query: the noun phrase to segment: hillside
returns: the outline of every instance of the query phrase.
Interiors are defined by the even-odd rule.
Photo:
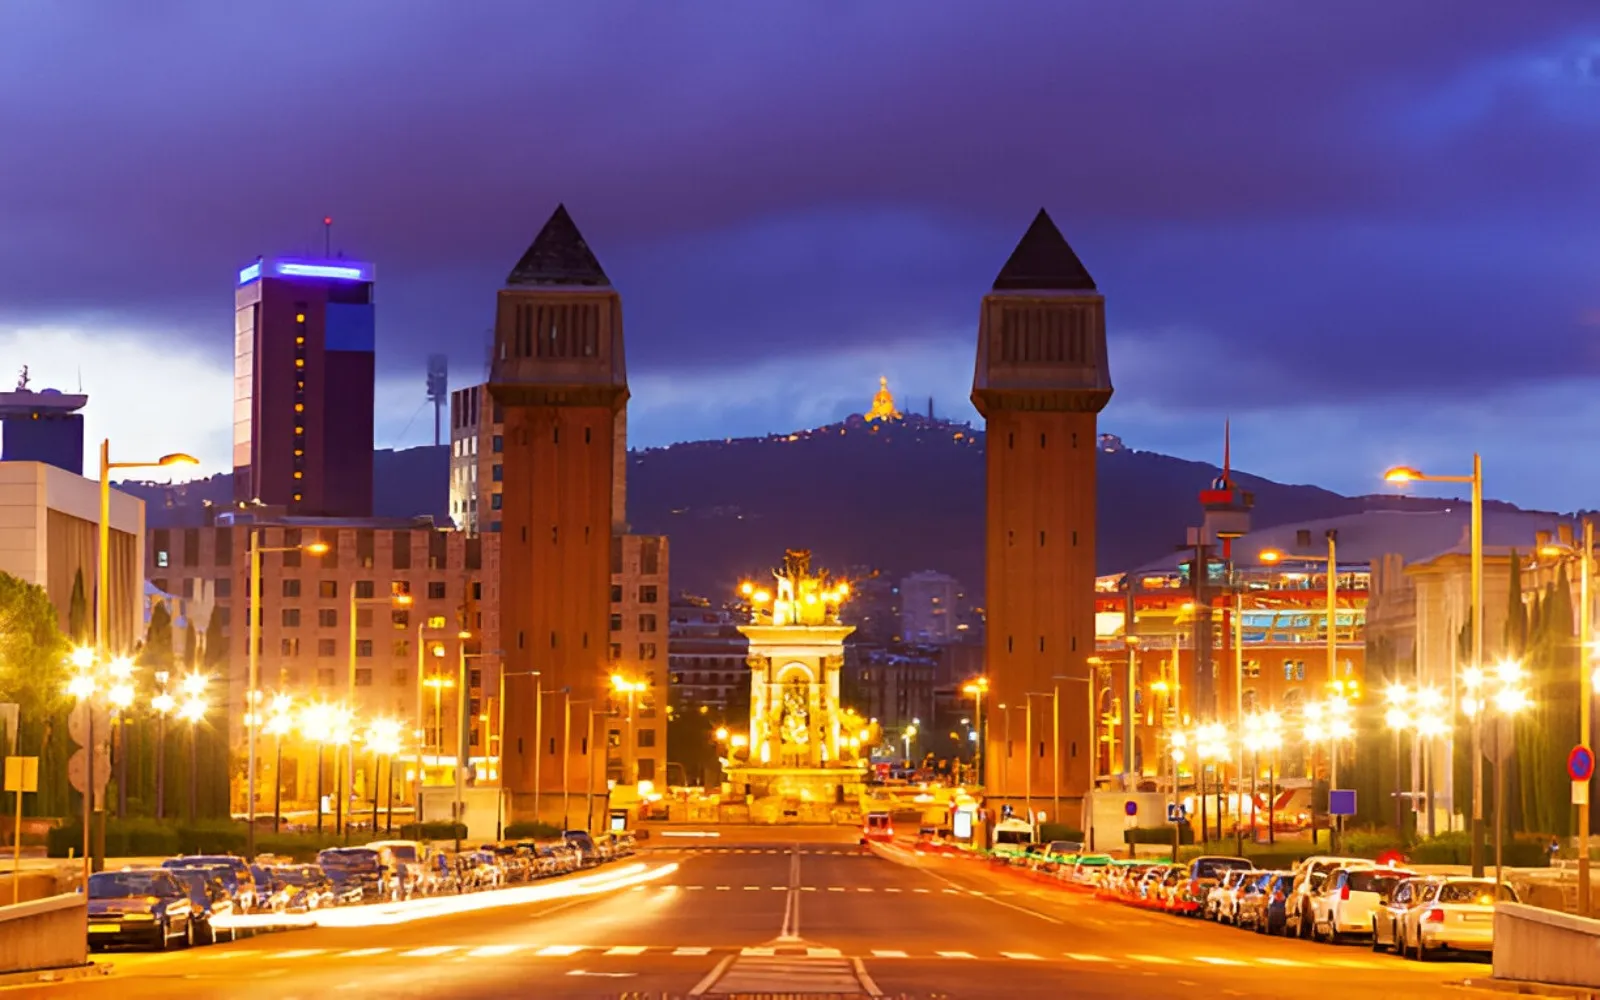
[[[629,468],[629,513],[634,531],[671,535],[673,588],[720,593],[742,573],[772,565],[786,547],[812,547],[823,566],[875,566],[896,574],[927,568],[950,573],[975,590],[982,582],[983,563],[984,460],[982,432],[967,426],[914,417],[875,431],[858,420],[793,435],[686,444],[634,453]],[[1184,543],[1187,527],[1198,522],[1198,493],[1219,474],[1215,466],[1126,449],[1099,453],[1099,570],[1108,573],[1161,556]],[[1363,502],[1314,487],[1285,485],[1238,473],[1239,483],[1256,494],[1256,523],[1263,526],[1360,510]]]

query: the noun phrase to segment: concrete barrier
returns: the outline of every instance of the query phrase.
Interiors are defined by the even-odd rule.
[[[84,896],[74,893],[14,905],[0,906],[0,974],[80,967],[87,964],[86,902]]]
[[[1498,903],[1495,908],[1494,924],[1493,977],[1502,980],[1595,989],[1600,989],[1600,921],[1524,904]]]

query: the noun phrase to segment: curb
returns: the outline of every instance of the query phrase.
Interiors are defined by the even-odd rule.
[[[1567,1000],[1591,1000],[1600,996],[1600,988],[1549,984],[1536,981],[1503,979],[1487,977],[1480,979],[1466,979],[1457,984],[1467,988],[1488,990],[1517,995],[1567,998]]]
[[[114,968],[111,964],[90,962],[84,965],[53,969],[27,971],[0,975],[0,989],[77,981],[110,975]]]

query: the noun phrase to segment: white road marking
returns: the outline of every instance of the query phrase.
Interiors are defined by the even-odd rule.
[[[838,949],[834,948],[820,947],[809,947],[805,949],[807,958],[837,958],[842,956],[842,952]]]
[[[1038,961],[1042,960],[1039,956],[1031,953],[1015,952],[1003,952],[1000,954],[1007,959],[1031,961]]]
[[[830,886],[827,891],[834,892],[844,892],[846,888],[838,886]]]
[[[672,955],[677,956],[703,956],[709,954],[711,949],[707,947],[679,947],[673,950]]]
[[[1260,957],[1255,960],[1261,963],[1280,967],[1297,968],[1307,967],[1309,963],[1293,959],[1270,957]]]
[[[583,946],[561,945],[553,945],[539,949],[535,954],[542,957],[567,957],[578,953],[583,950]]]
[[[756,891],[761,888],[758,886],[751,885],[747,885],[743,887],[745,891]]]
[[[909,957],[907,952],[899,950],[875,950],[871,951],[874,958],[905,958]]]
[[[647,950],[647,946],[614,946],[604,951],[603,954],[609,956],[629,956],[642,954]]]
[[[370,947],[351,950],[340,953],[337,957],[344,958],[355,958],[366,957],[385,953],[391,950],[389,947]]]
[[[428,946],[410,950],[401,953],[401,957],[436,957],[457,950],[458,946],[450,945],[438,945],[436,946]]]
[[[936,955],[941,958],[964,959],[974,959],[977,957],[968,952],[962,951],[937,951]]]
[[[328,949],[316,948],[309,948],[307,949],[298,949],[278,952],[269,956],[270,958],[279,959],[295,959],[309,957],[324,954]]]
[[[1194,961],[1216,966],[1243,966],[1248,964],[1238,960],[1218,957],[1200,956],[1195,956]]]
[[[1111,961],[1104,956],[1084,953],[1065,953],[1065,957],[1076,961],[1093,963],[1106,962]]]
[[[912,891],[919,894],[926,894],[930,892],[930,890],[926,888],[914,888]]]
[[[724,885],[720,885],[715,887],[716,891],[730,891],[731,887]]]
[[[871,887],[858,887],[857,890],[859,892],[872,892],[875,890]]]
[[[1140,954],[1129,954],[1127,957],[1132,960],[1142,962],[1149,964],[1168,965],[1172,965],[1179,964],[1177,960],[1160,955]]]
[[[748,957],[770,957],[776,955],[776,949],[769,947],[746,947],[741,950],[740,955]]]
[[[503,944],[475,947],[467,953],[471,957],[497,957],[509,955],[528,946],[521,944]]]
[[[898,893],[902,891],[899,887],[887,887],[883,890],[888,893]]]

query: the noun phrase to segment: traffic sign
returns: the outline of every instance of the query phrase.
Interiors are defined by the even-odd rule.
[[[1594,772],[1594,755],[1592,750],[1586,746],[1580,744],[1572,749],[1567,760],[1567,766],[1570,779],[1576,782],[1586,782],[1591,778]]]
[[[94,803],[96,808],[103,808],[106,786],[110,776],[111,764],[109,751],[102,744],[97,750],[94,760],[94,776],[95,782]],[[88,767],[88,758],[85,750],[79,748],[68,760],[68,773],[69,781],[74,789],[82,795],[85,789]]]
[[[104,744],[111,732],[111,713],[105,705],[96,705],[91,702],[80,701],[69,711],[68,722],[68,731],[73,742],[81,747],[87,744],[89,737],[88,724],[92,711],[93,736],[96,744]]]
[[[4,790],[8,792],[36,792],[38,783],[38,770],[39,758],[35,756],[7,756],[5,760],[4,779]]]
[[[1328,812],[1330,816],[1356,816],[1356,792],[1352,789],[1335,789],[1329,791],[1329,803]]]
[[[1124,808],[1125,816],[1130,817],[1135,817],[1138,813],[1138,805],[1136,800],[1126,800]]]
[[[1186,819],[1187,810],[1185,805],[1169,803],[1167,807],[1167,817],[1169,822],[1176,823],[1182,822]]]

